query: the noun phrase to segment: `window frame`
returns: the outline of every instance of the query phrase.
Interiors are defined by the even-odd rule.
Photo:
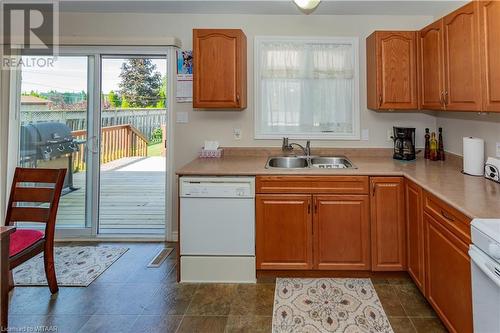
[[[280,139],[284,136],[294,139],[336,140],[360,140],[360,129],[359,80],[359,37],[318,37],[296,36],[256,36],[254,40],[254,139],[258,140],[275,139]],[[260,129],[261,111],[261,87],[260,72],[261,66],[260,62],[261,42],[285,42],[287,41],[303,42],[312,43],[351,44],[353,49],[353,68],[354,72],[353,81],[353,108],[352,112],[353,126],[353,132],[348,134],[340,133],[317,133],[311,132],[269,133],[265,133]]]

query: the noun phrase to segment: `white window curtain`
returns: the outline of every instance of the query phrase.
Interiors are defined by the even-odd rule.
[[[266,138],[284,136],[298,137],[302,136],[332,138],[354,138],[357,134],[357,114],[355,98],[357,85],[355,69],[356,63],[355,45],[351,42],[320,42],[289,40],[265,40],[258,42],[258,72],[256,76],[258,93],[257,110],[256,137]]]

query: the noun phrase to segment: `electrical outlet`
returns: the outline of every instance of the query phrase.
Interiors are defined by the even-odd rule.
[[[496,157],[499,158],[500,158],[500,142],[497,142],[496,145]]]
[[[233,138],[236,140],[241,140],[241,129],[239,128],[233,128]]]
[[[392,142],[393,140],[393,129],[388,129],[387,131],[387,135],[386,140]]]

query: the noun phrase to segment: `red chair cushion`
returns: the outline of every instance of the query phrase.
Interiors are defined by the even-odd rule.
[[[44,237],[44,232],[37,230],[23,229],[19,229],[10,235],[10,244],[9,253],[10,257],[11,257],[17,254],[35,243]]]

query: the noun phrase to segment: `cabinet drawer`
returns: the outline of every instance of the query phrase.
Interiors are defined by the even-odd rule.
[[[309,193],[355,194],[367,194],[369,191],[369,182],[368,177],[364,176],[260,176],[256,178],[256,193],[292,193],[296,194]]]
[[[471,244],[470,225],[470,219],[465,215],[428,192],[424,192],[424,210],[426,211],[438,221],[442,223],[449,230],[467,244]]]

